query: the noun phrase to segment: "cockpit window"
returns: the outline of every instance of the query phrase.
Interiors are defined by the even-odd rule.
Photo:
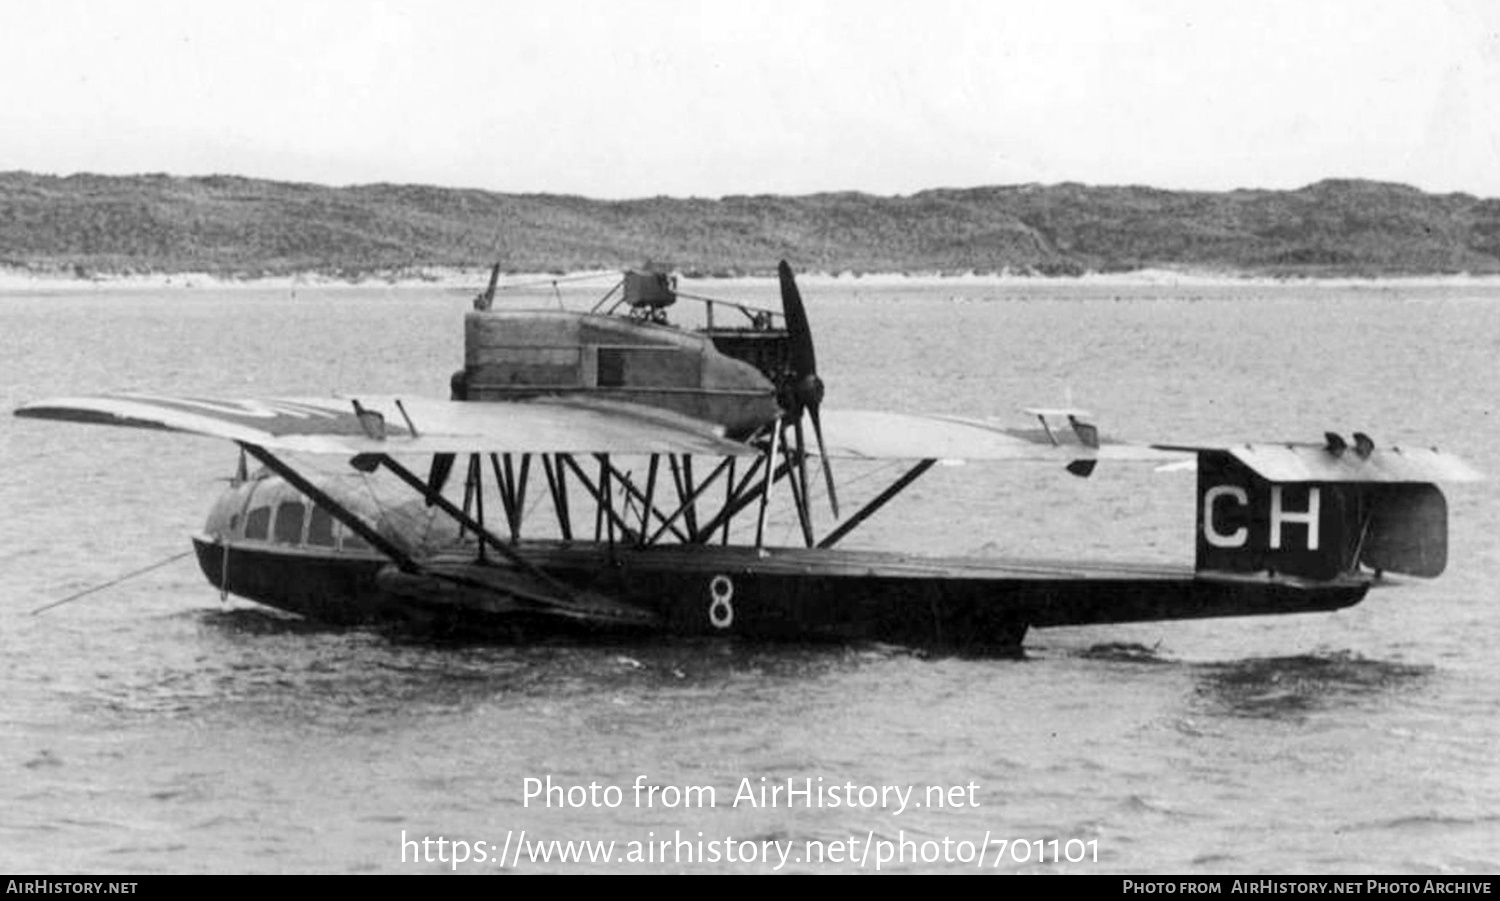
[[[265,506],[252,508],[247,515],[244,535],[246,539],[263,540],[267,538],[270,516],[270,508]]]
[[[597,351],[596,380],[598,387],[621,387],[626,384],[625,375],[625,356],[623,350],[619,348],[600,347]]]
[[[334,531],[334,520],[328,511],[321,507],[315,505],[311,511],[308,527],[307,542],[310,545],[325,547],[331,547],[335,546]]]
[[[305,505],[300,502],[291,501],[282,503],[278,507],[274,527],[274,539],[275,543],[297,544],[301,543],[302,537],[303,520],[305,515]]]

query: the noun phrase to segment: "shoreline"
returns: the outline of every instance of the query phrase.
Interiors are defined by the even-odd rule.
[[[805,272],[797,275],[800,284],[846,286],[1020,286],[1251,287],[1300,286],[1320,287],[1395,286],[1422,287],[1500,286],[1500,274],[1395,275],[1387,276],[1276,276],[1202,270],[1143,269],[1126,272],[1089,273],[1073,276],[1052,276],[1010,273],[850,273]],[[315,273],[247,278],[236,278],[200,272],[134,274],[102,274],[89,277],[0,267],[0,293],[78,293],[95,291],[180,290],[390,290],[482,291],[489,278],[488,268],[435,268],[388,274],[373,274],[355,279]],[[606,282],[619,277],[619,269],[565,273],[515,273],[501,276],[500,288],[549,287],[555,282]],[[683,285],[776,284],[775,276],[738,276],[723,278],[678,278]]]

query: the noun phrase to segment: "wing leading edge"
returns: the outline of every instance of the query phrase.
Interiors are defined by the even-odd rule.
[[[48,399],[27,404],[14,411],[18,417],[87,423],[198,434],[290,452],[345,455],[384,453],[415,454],[492,452],[653,454],[658,453],[746,456],[762,452],[755,445],[726,439],[715,425],[656,408],[604,399],[551,398],[509,402],[465,402],[381,396],[301,398],[222,399],[133,393]],[[877,411],[824,410],[823,419],[828,457],[863,459],[962,459],[980,461],[1060,461],[1108,459],[1159,461],[1179,459],[1181,454],[1130,444],[1087,445],[1073,429],[1014,429],[983,420]]]
[[[1206,442],[1190,444],[1155,445],[1163,450],[1195,454],[1227,454],[1268,480],[1277,483],[1319,482],[1332,483],[1408,483],[1481,481],[1486,477],[1459,457],[1433,448],[1411,447],[1371,447],[1361,452],[1350,448],[1308,443],[1245,443]]]
[[[1178,451],[1099,439],[1095,430],[1086,425],[1026,428],[1005,427],[994,421],[947,416],[870,411],[824,410],[822,414],[828,456],[837,458],[890,459],[959,459],[979,461],[1032,461],[1065,462],[1081,460],[1110,460],[1155,462],[1159,463],[1184,459],[1186,455]]]
[[[289,452],[339,455],[465,453],[495,452],[743,455],[756,452],[750,446],[723,438],[715,426],[690,418],[635,404],[552,399],[498,403],[480,403],[387,397],[276,398],[231,400],[132,394],[46,399],[17,408],[17,417],[100,424],[198,434]]]

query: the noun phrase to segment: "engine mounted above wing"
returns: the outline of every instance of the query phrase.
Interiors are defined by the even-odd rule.
[[[474,401],[518,400],[530,397],[585,394],[661,408],[722,426],[730,436],[747,436],[779,415],[775,384],[755,366],[719,351],[710,337],[637,318],[575,312],[490,310],[467,313],[465,325],[465,368],[453,378],[455,399]]]

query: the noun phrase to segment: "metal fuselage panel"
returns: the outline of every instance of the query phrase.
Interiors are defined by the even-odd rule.
[[[377,585],[378,574],[389,564],[384,559],[349,555],[321,555],[247,543],[227,545],[203,535],[192,538],[202,572],[215,587],[251,601],[335,625],[360,625],[398,618],[402,611],[383,596]]]

